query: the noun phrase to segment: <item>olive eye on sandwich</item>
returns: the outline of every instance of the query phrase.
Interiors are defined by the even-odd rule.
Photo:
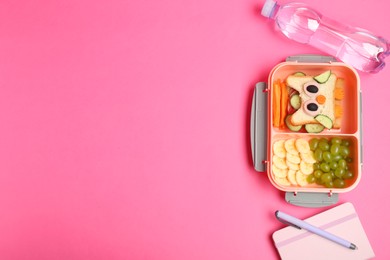
[[[312,96],[316,95],[319,91],[319,86],[318,88],[317,83],[311,82],[310,82],[306,84],[303,89],[304,89],[304,91],[308,96]]]
[[[308,114],[312,116],[319,114],[319,105],[316,101],[312,100],[307,100],[303,105],[303,110]]]

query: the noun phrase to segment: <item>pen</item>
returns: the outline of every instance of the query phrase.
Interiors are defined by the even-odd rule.
[[[343,246],[353,250],[354,250],[358,249],[356,245],[344,239],[330,233],[324,230],[314,226],[302,220],[296,218],[292,216],[278,210],[275,213],[276,218],[280,221],[284,223],[295,227],[299,229],[304,229],[315,234],[332,241]]]

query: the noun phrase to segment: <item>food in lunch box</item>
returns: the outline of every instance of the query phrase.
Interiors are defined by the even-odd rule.
[[[314,164],[316,161],[314,158],[314,153],[311,151],[309,142],[305,139],[301,138],[295,139],[296,138],[291,138],[286,140],[279,140],[274,142],[273,147],[274,154],[272,160],[272,173],[273,173],[275,182],[281,185],[286,186],[295,185],[304,186],[308,185],[307,177],[314,172]]]
[[[275,155],[281,158],[285,158],[286,156],[286,151],[284,145],[285,141],[283,140],[278,140],[280,141],[276,141],[273,145],[273,151]]]
[[[276,127],[284,128],[285,124],[285,118],[287,114],[287,110],[289,97],[288,96],[288,88],[285,82],[281,82],[280,80],[277,80],[273,86],[274,90],[273,101],[273,125]]]
[[[319,138],[313,138],[309,141],[310,149],[314,152],[314,156],[317,162],[314,165],[314,171],[312,175],[308,177],[308,182],[313,183],[315,182],[328,188],[344,188],[346,184],[345,180],[351,179],[355,176],[350,169],[349,163],[353,161],[350,155],[350,141],[347,139],[343,139],[339,137],[334,137],[329,139],[325,138],[317,139]]]
[[[311,133],[319,133],[325,129],[339,129],[341,126],[341,119],[343,114],[342,103],[344,96],[344,80],[338,77],[329,70],[328,70],[316,76],[307,75],[302,72],[297,72],[287,77],[286,82],[276,80],[273,86],[274,90],[273,101],[273,126],[280,128],[286,127],[293,132],[298,132],[304,127],[305,131]]]
[[[339,137],[333,137],[329,139],[325,138],[312,138],[308,140],[303,138],[290,138],[286,140],[278,140],[273,143],[272,172],[276,183],[283,186],[297,185],[302,187],[313,183],[330,188],[344,188],[346,185],[345,181],[354,177],[349,165],[352,161],[350,154],[350,140]]]
[[[318,123],[329,129],[333,127],[333,123],[335,118],[334,111],[334,91],[336,84],[337,76],[329,70],[317,76],[301,76],[291,75],[286,78],[287,85],[297,91],[301,100],[301,106],[292,114],[290,122],[294,125],[301,125]]]

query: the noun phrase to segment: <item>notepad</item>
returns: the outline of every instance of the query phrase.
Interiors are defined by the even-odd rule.
[[[343,238],[355,244],[358,248],[357,250],[352,250],[335,243],[308,231],[289,226],[279,230],[273,233],[273,239],[280,256],[283,260],[324,259],[372,259],[375,255],[354,206],[350,203],[345,203],[309,218],[305,219],[308,223],[321,228],[333,234]]]

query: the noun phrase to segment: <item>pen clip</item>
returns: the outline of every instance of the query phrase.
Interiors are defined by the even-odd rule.
[[[276,218],[282,223],[283,223],[290,226],[294,227],[298,229],[302,229],[302,228],[285,220],[280,218],[278,215],[278,211],[279,213],[278,209],[275,213]]]

